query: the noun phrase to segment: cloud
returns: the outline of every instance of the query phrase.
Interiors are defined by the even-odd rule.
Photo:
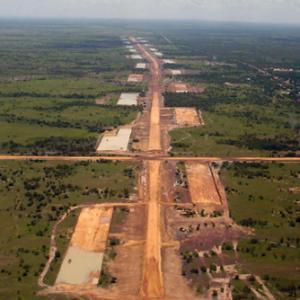
[[[196,19],[244,21],[267,22],[300,22],[300,0],[9,0],[0,0],[0,16],[41,17],[69,17],[102,18],[141,18],[154,19],[163,18],[168,19],[172,18],[183,19]]]

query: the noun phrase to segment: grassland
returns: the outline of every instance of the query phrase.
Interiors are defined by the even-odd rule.
[[[241,262],[241,272],[256,274],[261,276],[265,280],[277,299],[295,299],[299,297],[299,269],[300,265],[299,248],[300,237],[299,234],[299,202],[300,164],[250,164],[236,163],[238,164],[225,165],[221,172],[223,181],[225,184],[228,197],[231,216],[238,224],[250,227],[254,229],[254,235],[246,239],[239,242],[238,250]]]
[[[116,162],[103,162],[89,163],[83,162],[73,163],[37,162],[30,161],[26,162],[2,162],[0,166],[0,191],[1,205],[0,210],[1,236],[0,263],[0,299],[36,299],[35,294],[38,289],[37,284],[38,275],[46,262],[49,248],[50,235],[53,225],[58,219],[70,206],[87,203],[100,203],[108,201],[126,200],[133,191],[135,184],[135,175],[136,165]],[[57,260],[63,255],[67,242],[67,238],[71,233],[76,221],[76,213],[65,220],[58,232],[58,242],[60,250]],[[48,281],[53,281],[58,264],[55,264],[53,272],[49,274]]]
[[[194,85],[207,87],[205,93],[198,95],[191,94],[181,95],[169,93],[165,93],[165,105],[172,107],[180,106],[196,107],[203,112],[205,127],[178,129],[171,133],[173,148],[171,154],[176,155],[239,155],[288,156],[299,155],[300,117],[299,105],[300,85],[299,77],[300,57],[299,31],[295,28],[272,28],[268,26],[243,25],[239,26],[223,24],[222,28],[216,24],[182,24],[181,28],[166,26],[160,35],[153,35],[150,39],[164,53],[166,57],[175,59],[177,64],[168,68],[181,68],[185,70],[185,74],[175,78]],[[276,68],[293,68],[291,72],[275,72]]]
[[[134,66],[134,62],[126,57],[126,52],[119,36],[110,32],[105,25],[97,25],[87,24],[78,27],[77,24],[51,24],[45,29],[43,24],[28,21],[21,26],[8,21],[0,28],[0,53],[1,57],[0,70],[0,153],[55,154],[77,154],[86,155],[94,153],[97,139],[101,132],[132,122],[137,116],[138,108],[128,108],[114,106],[114,101],[108,101],[108,105],[96,105],[94,100],[107,96],[116,99],[121,92],[143,92],[145,87],[141,85],[130,85],[126,83],[128,75]]]
[[[171,154],[178,155],[185,155],[183,154],[206,156],[214,155],[221,156],[291,156],[298,155],[300,151],[298,142],[299,136],[298,121],[299,113],[295,110],[294,112],[289,108],[267,105],[263,106],[259,106],[255,104],[244,104],[217,104],[213,111],[203,111],[202,116],[206,125],[201,127],[175,130],[171,132],[173,150]],[[185,101],[175,101],[174,106],[181,104],[180,106],[189,106],[189,100]],[[198,109],[201,105],[201,99],[199,101]],[[196,103],[191,101],[191,106]]]

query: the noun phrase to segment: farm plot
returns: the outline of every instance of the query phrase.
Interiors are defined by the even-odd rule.
[[[98,206],[88,208],[84,208],[80,215],[68,249],[57,278],[56,284],[90,284],[97,285],[101,271],[103,256],[112,216],[113,208],[101,208]]]
[[[176,121],[177,125],[182,126],[197,126],[201,125],[201,124],[198,113],[196,108],[175,108],[175,113]]]
[[[209,207],[210,206],[217,206],[221,205],[221,197],[217,189],[217,186],[215,182],[214,176],[208,164],[191,163],[187,163],[186,168],[188,181],[191,197],[192,203],[199,203]]]
[[[97,152],[106,151],[125,151],[128,149],[128,145],[132,130],[131,128],[120,128],[117,133],[105,133],[98,147],[97,148]]]

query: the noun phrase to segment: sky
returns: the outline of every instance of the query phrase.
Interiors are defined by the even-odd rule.
[[[13,17],[66,18],[107,18],[130,19],[178,19],[228,21],[263,22],[278,23],[300,23],[300,0],[0,0],[0,17]]]

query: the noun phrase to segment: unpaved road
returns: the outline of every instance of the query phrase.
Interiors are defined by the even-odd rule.
[[[146,242],[145,244],[144,261],[143,273],[141,291],[141,296],[147,298],[160,298],[164,296],[163,278],[161,266],[161,243],[160,220],[160,175],[161,161],[151,161],[147,163],[148,174],[149,201],[148,206]]]
[[[136,47],[150,63],[152,76],[150,81],[151,101],[151,105],[148,144],[147,151],[131,156],[80,156],[76,157],[72,156],[12,156],[6,155],[0,156],[0,160],[34,160],[57,161],[96,161],[100,160],[123,161],[145,161],[147,179],[145,189],[146,191],[143,202],[138,205],[145,205],[147,214],[146,221],[146,236],[144,250],[142,279],[138,297],[127,295],[115,295],[104,296],[99,289],[95,290],[81,291],[75,289],[69,292],[77,296],[81,293],[84,296],[90,295],[90,299],[168,299],[167,283],[165,286],[162,270],[162,234],[161,206],[165,204],[160,201],[163,194],[162,181],[162,177],[164,165],[162,162],[168,160],[173,161],[200,162],[205,163],[218,161],[271,162],[275,161],[282,162],[300,162],[300,157],[296,158],[275,158],[253,157],[169,157],[163,153],[167,153],[163,148],[161,118],[161,108],[163,108],[160,64],[158,59],[143,46],[136,43]],[[178,299],[183,299],[187,295],[182,295],[176,288],[178,295]],[[131,38],[132,42],[136,42],[135,38]],[[43,282],[43,276],[40,282],[41,286]],[[122,204],[125,206],[131,206],[128,204]],[[62,291],[56,291],[58,294]],[[56,237],[54,233],[53,239]],[[203,186],[204,190],[207,187]]]
[[[150,117],[150,123],[149,138],[148,151],[162,151],[161,138],[160,118],[161,96],[162,98],[161,91],[161,82],[160,84],[161,77],[161,73],[159,61],[153,54],[146,50],[146,48],[140,44],[137,44],[137,48],[141,51],[144,57],[148,60],[150,64],[152,77],[151,80],[150,85],[152,92],[152,99]]]

